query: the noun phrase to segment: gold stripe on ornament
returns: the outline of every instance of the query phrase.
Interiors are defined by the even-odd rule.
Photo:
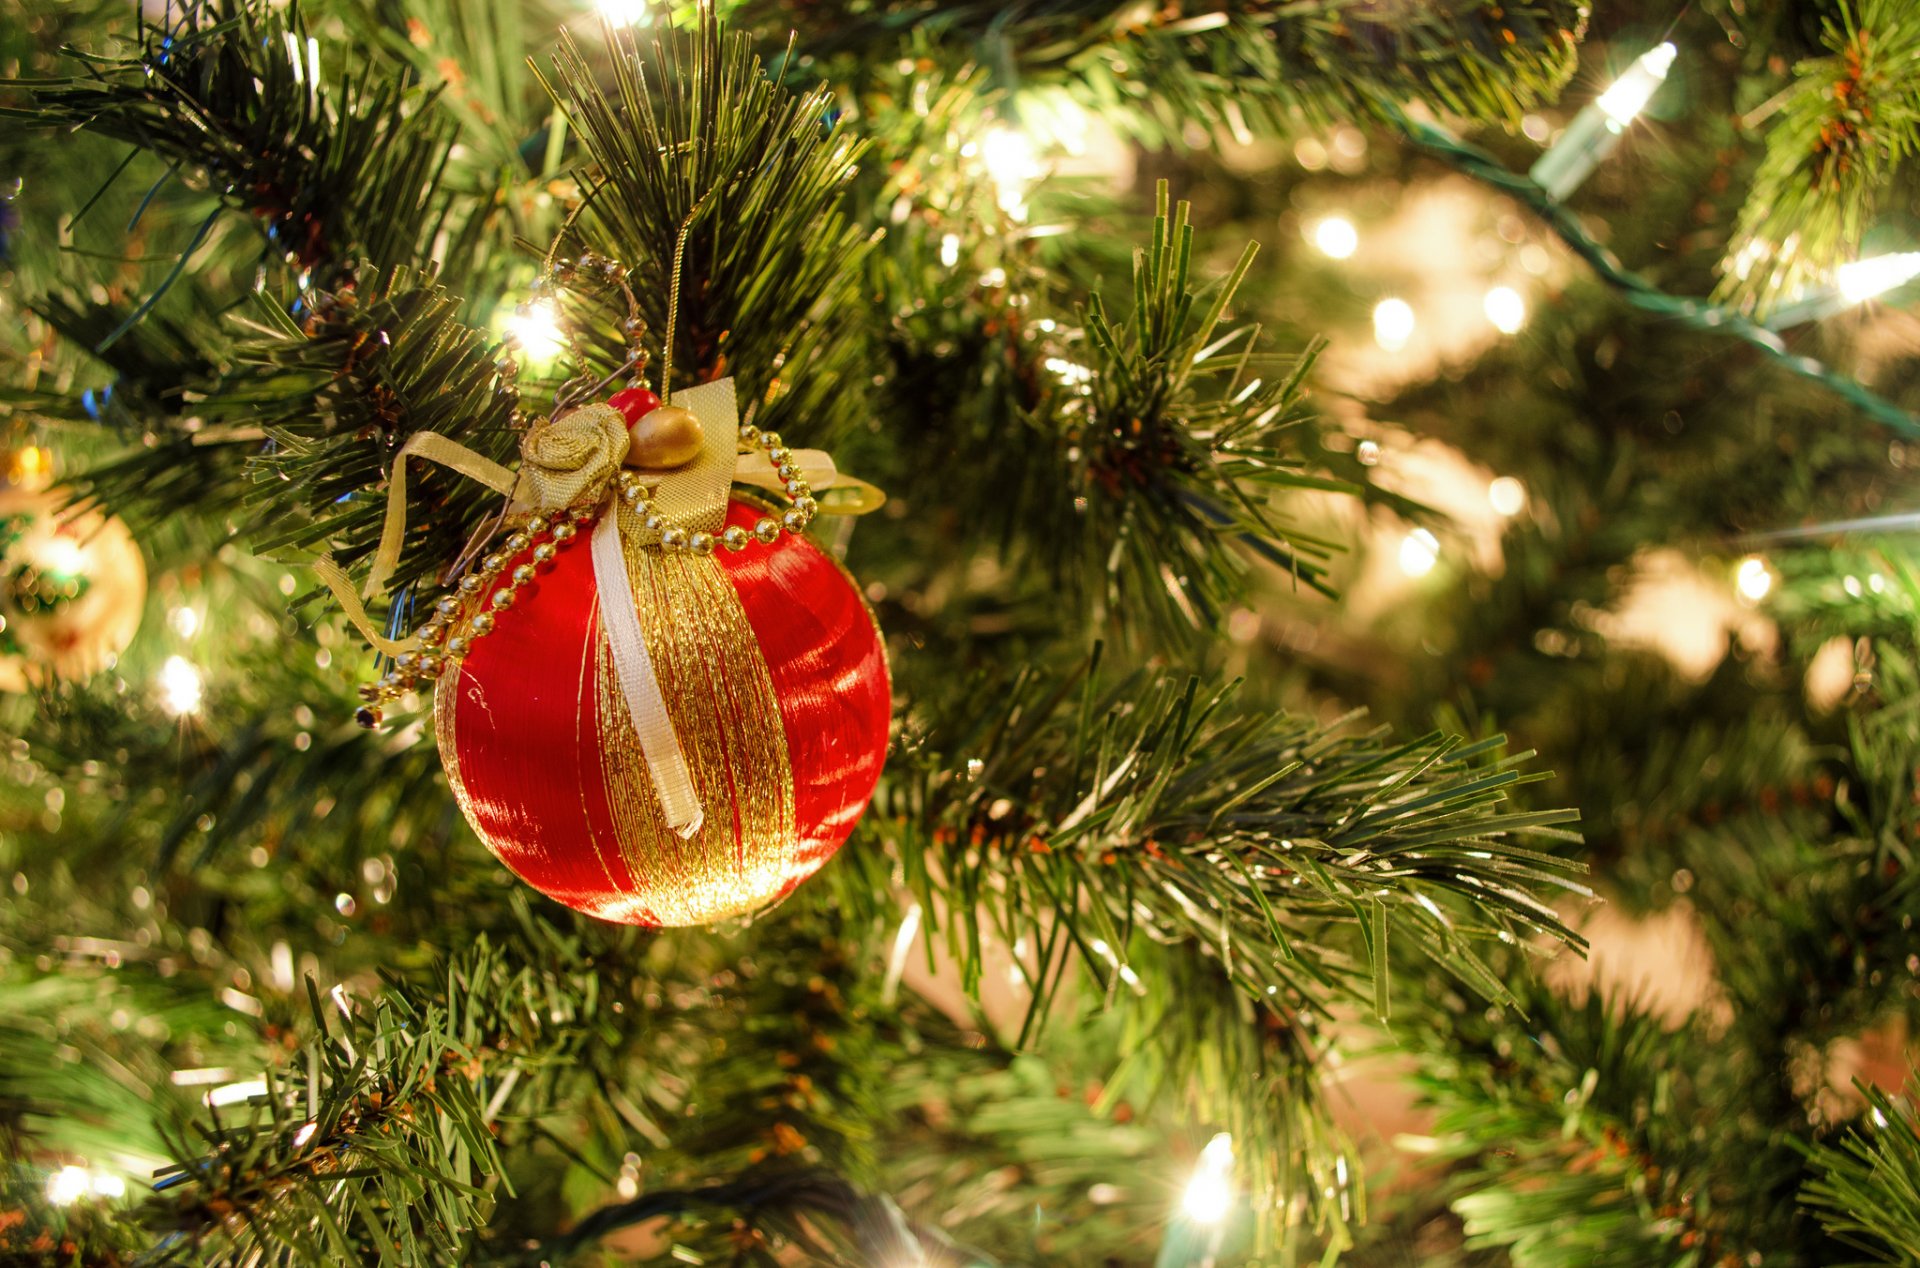
[[[734,586],[717,560],[682,552],[665,553],[636,544],[631,512],[621,508],[623,552],[644,640],[706,818],[694,837],[683,840],[666,822],[604,638],[598,642],[598,705],[606,752],[607,791],[622,851],[653,914],[665,925],[693,925],[754,911],[778,893],[790,875],[796,833],[793,782],[782,721],[770,673]]]

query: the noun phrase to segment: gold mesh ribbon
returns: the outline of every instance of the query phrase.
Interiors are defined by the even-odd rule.
[[[655,754],[625,699],[611,639],[600,643],[596,702],[603,745],[607,795],[620,851],[632,876],[643,879],[653,914],[667,925],[699,924],[753,910],[779,890],[792,871],[795,812],[792,769],[773,679],[736,589],[717,560],[639,545],[632,532],[639,518],[622,507],[622,552],[634,592],[627,605],[634,610],[697,798],[711,809],[691,835],[672,829],[669,809],[650,782]],[[604,623],[611,607],[604,595],[599,609]]]

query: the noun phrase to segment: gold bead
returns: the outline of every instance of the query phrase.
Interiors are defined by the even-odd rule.
[[[809,517],[797,509],[787,511],[782,517],[782,523],[788,532],[797,534],[802,532],[807,526]]]
[[[465,655],[470,647],[469,639],[458,635],[448,638],[445,649],[447,655],[453,657],[460,657]]]
[[[553,540],[558,543],[565,543],[571,541],[577,534],[577,529],[573,523],[562,523],[553,528]]]
[[[481,578],[477,575],[470,574],[461,578],[458,584],[459,590],[464,594],[473,595],[481,589],[483,583]]]
[[[549,526],[547,519],[540,516],[535,516],[528,521],[525,527],[527,532],[532,535],[538,535],[546,532]]]
[[[679,406],[663,405],[653,409],[629,427],[629,448],[625,461],[627,466],[655,470],[681,467],[696,459],[704,446],[704,434],[698,419],[691,411]]]
[[[688,549],[696,555],[703,556],[712,555],[715,545],[715,539],[711,534],[704,531],[694,531],[688,539]]]
[[[811,491],[803,480],[795,478],[786,481],[785,486],[789,496],[796,498],[805,496]]]
[[[533,558],[537,563],[543,564],[551,562],[557,556],[557,548],[550,542],[544,542],[534,547]]]
[[[497,552],[488,555],[483,558],[481,565],[483,571],[489,573],[497,572],[507,561],[507,556]]]
[[[661,545],[669,549],[677,549],[685,547],[688,543],[688,536],[686,530],[679,526],[668,526],[661,534]]]
[[[739,437],[742,444],[749,446],[757,446],[761,434],[759,428],[751,423],[740,425],[739,432]]]
[[[801,512],[811,519],[817,511],[819,505],[812,497],[803,494],[796,499],[792,508]]]
[[[393,659],[396,670],[403,672],[411,670],[416,666],[418,658],[414,653],[408,652],[399,654]]]
[[[770,453],[784,448],[784,441],[778,432],[764,432],[760,435],[759,444]]]
[[[482,612],[475,615],[471,623],[473,634],[478,635],[483,635],[491,631],[495,624],[495,617],[490,613]]]
[[[491,602],[494,608],[503,610],[511,607],[514,601],[514,595],[511,589],[504,587],[494,592],[491,598]]]
[[[778,464],[777,473],[782,480],[789,481],[799,478],[800,472],[798,467],[789,461]]]
[[[620,489],[619,496],[629,507],[634,507],[642,501],[645,492],[642,486],[635,484],[627,484]]]
[[[736,552],[745,548],[751,540],[751,535],[745,528],[739,525],[731,525],[726,528],[721,535],[721,542],[728,550]]]
[[[780,523],[771,517],[763,517],[757,521],[753,531],[756,538],[763,543],[771,544],[777,540],[780,532]]]
[[[419,658],[417,666],[419,674],[426,679],[437,679],[443,671],[443,663],[439,657],[430,655],[424,655]]]
[[[664,517],[656,513],[647,513],[643,521],[644,527],[650,532],[661,535],[667,529],[668,525]]]
[[[791,452],[784,448],[778,448],[771,451],[768,456],[771,463],[777,468],[791,465]]]
[[[505,550],[509,555],[517,554],[526,549],[530,540],[527,534],[523,532],[515,532],[506,539]]]
[[[518,566],[513,570],[512,579],[515,584],[525,584],[533,580],[535,573],[534,567],[530,564],[523,564]]]
[[[436,612],[446,616],[450,616],[457,612],[460,605],[458,599],[450,595],[439,599],[436,604]]]

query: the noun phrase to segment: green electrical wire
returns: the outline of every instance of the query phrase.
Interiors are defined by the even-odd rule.
[[[1822,385],[1878,422],[1907,437],[1920,437],[1920,418],[1816,359],[1792,352],[1778,334],[1739,312],[1698,299],[1668,294],[1621,264],[1615,255],[1583,230],[1577,217],[1528,176],[1514,172],[1493,155],[1436,126],[1409,117],[1395,102],[1377,101],[1381,115],[1418,149],[1441,160],[1457,171],[1517,199],[1550,227],[1570,250],[1588,263],[1595,273],[1639,309],[1699,330],[1735,337],[1756,348],[1793,373]]]

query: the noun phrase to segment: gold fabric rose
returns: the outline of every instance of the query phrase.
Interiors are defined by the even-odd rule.
[[[541,511],[555,511],[572,506],[598,502],[626,456],[629,440],[626,419],[614,406],[590,403],[534,425],[522,439],[520,481],[515,500]]]

